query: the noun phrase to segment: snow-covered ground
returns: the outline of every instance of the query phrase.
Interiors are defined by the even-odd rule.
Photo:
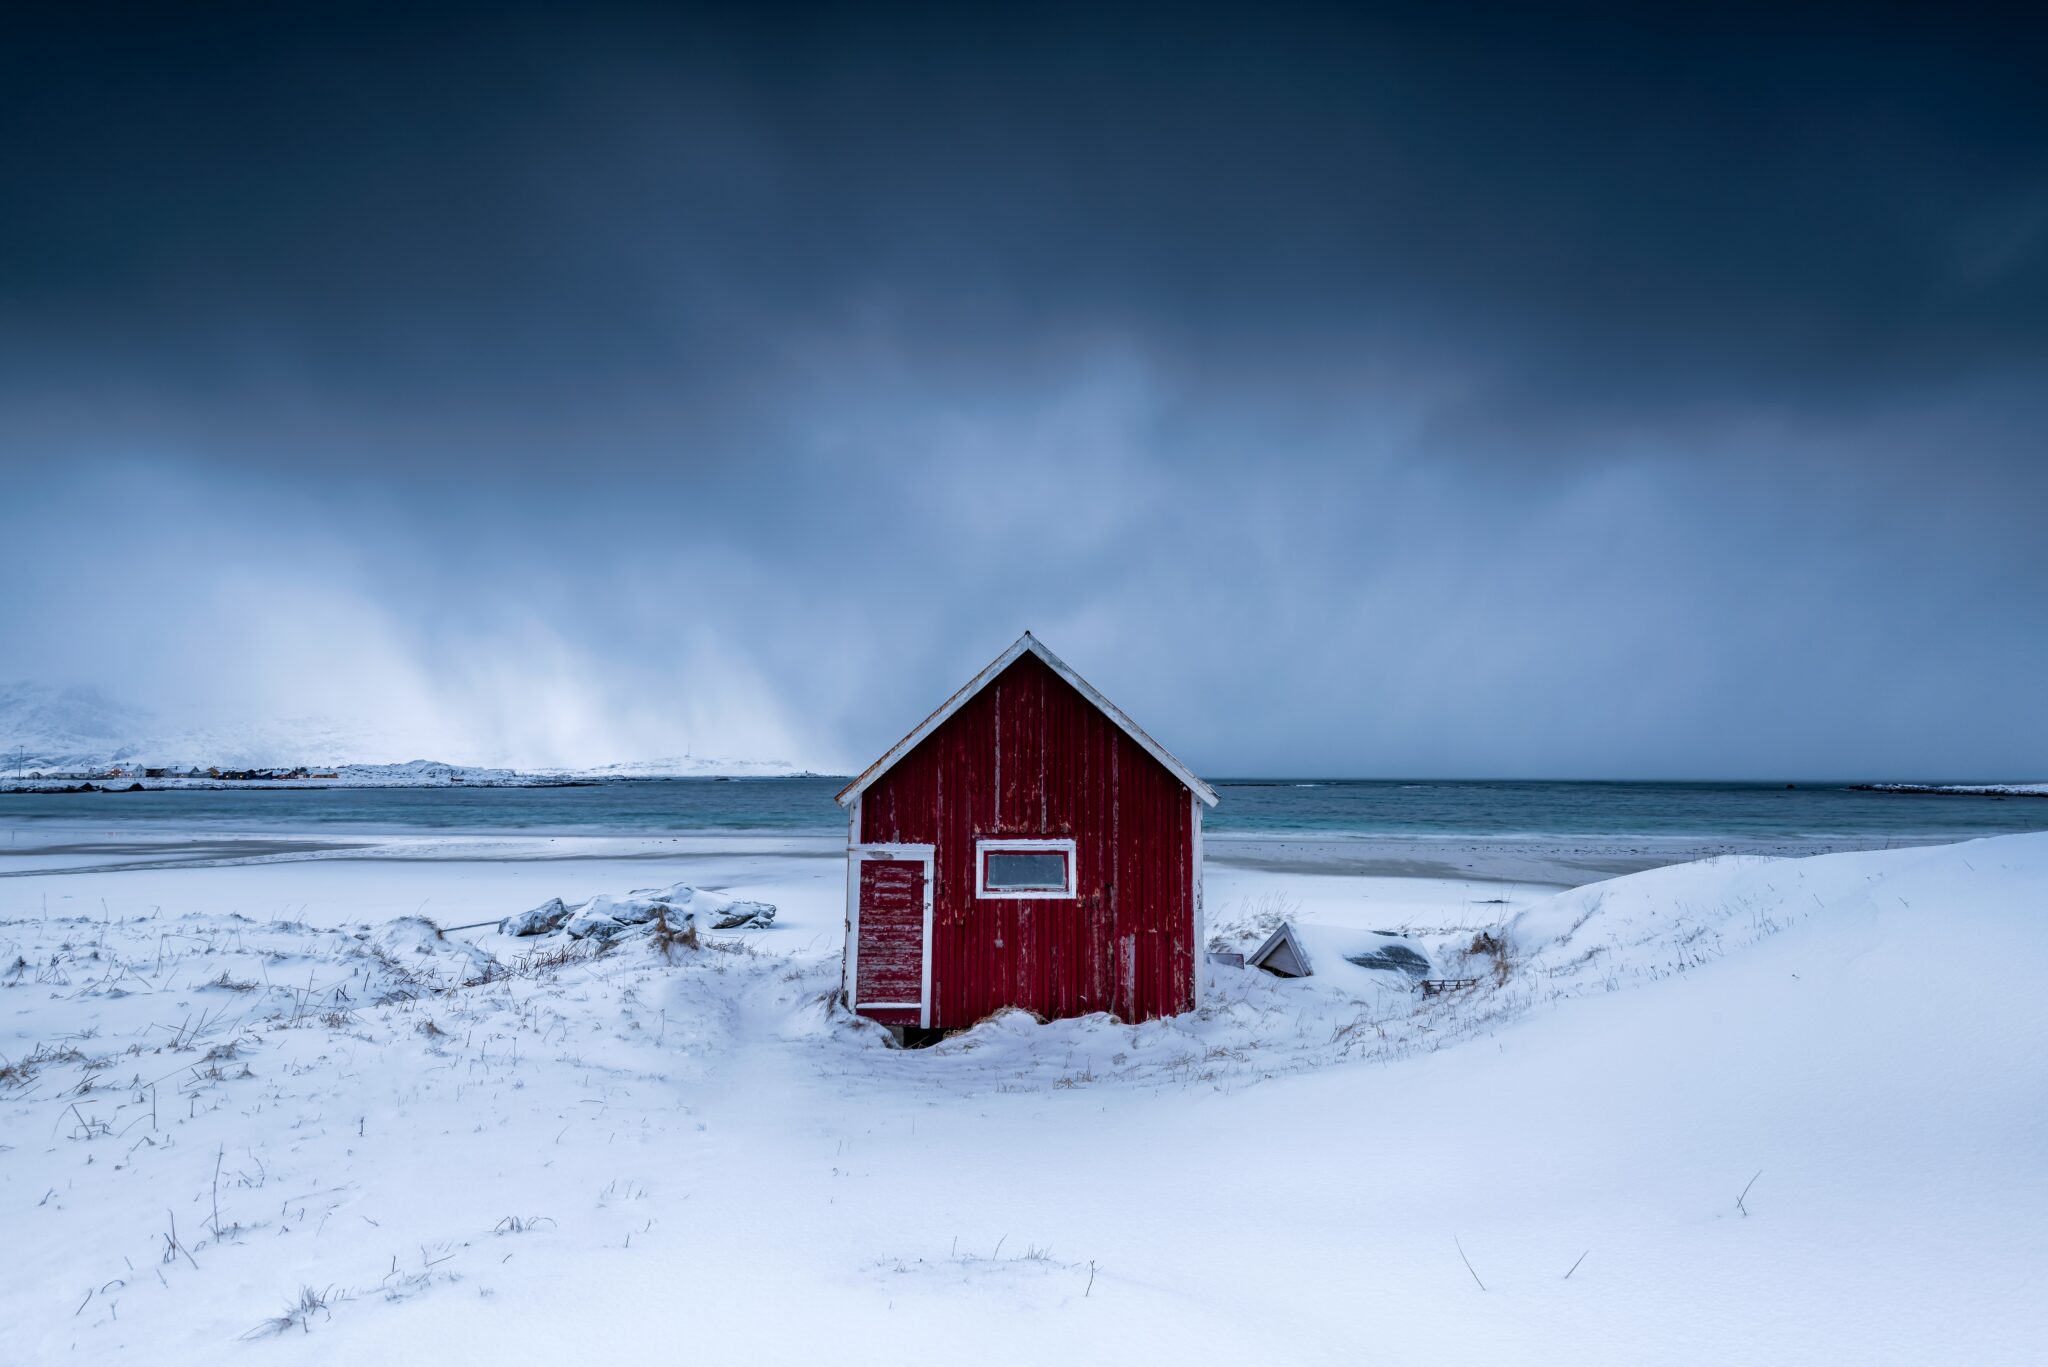
[[[2038,1362],[2048,1341],[2048,1059],[2048,834],[1796,860],[1723,857],[1573,889],[1211,867],[1211,930],[1245,948],[1282,916],[1300,925],[1319,971],[1301,981],[1218,967],[1200,1012],[1148,1025],[1000,1017],[929,1050],[903,1052],[834,1007],[843,883],[832,841],[707,838],[276,849],[291,842],[86,849],[0,861],[0,1155],[0,1359],[338,1362],[814,1361],[826,1356],[964,1354],[985,1362]],[[779,907],[775,923],[657,952],[648,937],[512,939],[489,927],[437,937],[412,916],[452,925],[678,881]],[[1402,973],[1355,968],[1342,955],[1384,930],[1474,987],[1424,999]]]

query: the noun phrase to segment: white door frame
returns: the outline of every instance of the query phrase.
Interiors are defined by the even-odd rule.
[[[894,843],[849,844],[847,902],[848,930],[845,996],[851,1009],[857,1012],[870,1008],[918,1008],[920,1028],[929,1028],[931,1023],[933,929],[934,921],[935,844]],[[923,863],[924,873],[920,1000],[913,1002],[857,1002],[860,919],[860,865],[866,859]]]

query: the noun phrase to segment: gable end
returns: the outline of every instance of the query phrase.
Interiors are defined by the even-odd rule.
[[[845,808],[997,678],[1013,662],[1028,653],[1036,656],[1097,710],[1134,741],[1207,806],[1215,806],[1219,799],[1213,789],[1149,736],[1137,724],[1027,631],[1014,643],[837,795],[836,801]]]

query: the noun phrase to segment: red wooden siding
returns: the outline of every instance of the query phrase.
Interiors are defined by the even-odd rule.
[[[1193,1008],[1195,961],[1193,809],[1188,787],[1035,655],[1023,654],[860,795],[860,841],[935,845],[932,1026],[964,1027],[1002,1007],[1021,1006],[1051,1019],[1102,1010],[1136,1021]],[[1075,839],[1076,897],[1004,900],[977,898],[975,842],[991,837]]]

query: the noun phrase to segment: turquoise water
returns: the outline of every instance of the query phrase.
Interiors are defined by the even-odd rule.
[[[1704,837],[1960,838],[2048,829],[2048,800],[1864,793],[1837,784],[1639,783],[1322,780],[1217,780],[1221,803],[1206,819],[1211,832],[1385,835],[1658,835]],[[54,823],[118,829],[265,831],[656,833],[723,831],[830,835],[844,830],[844,817],[832,800],[843,778],[629,781],[553,788],[162,791],[135,793],[0,794],[0,826],[21,830]]]

